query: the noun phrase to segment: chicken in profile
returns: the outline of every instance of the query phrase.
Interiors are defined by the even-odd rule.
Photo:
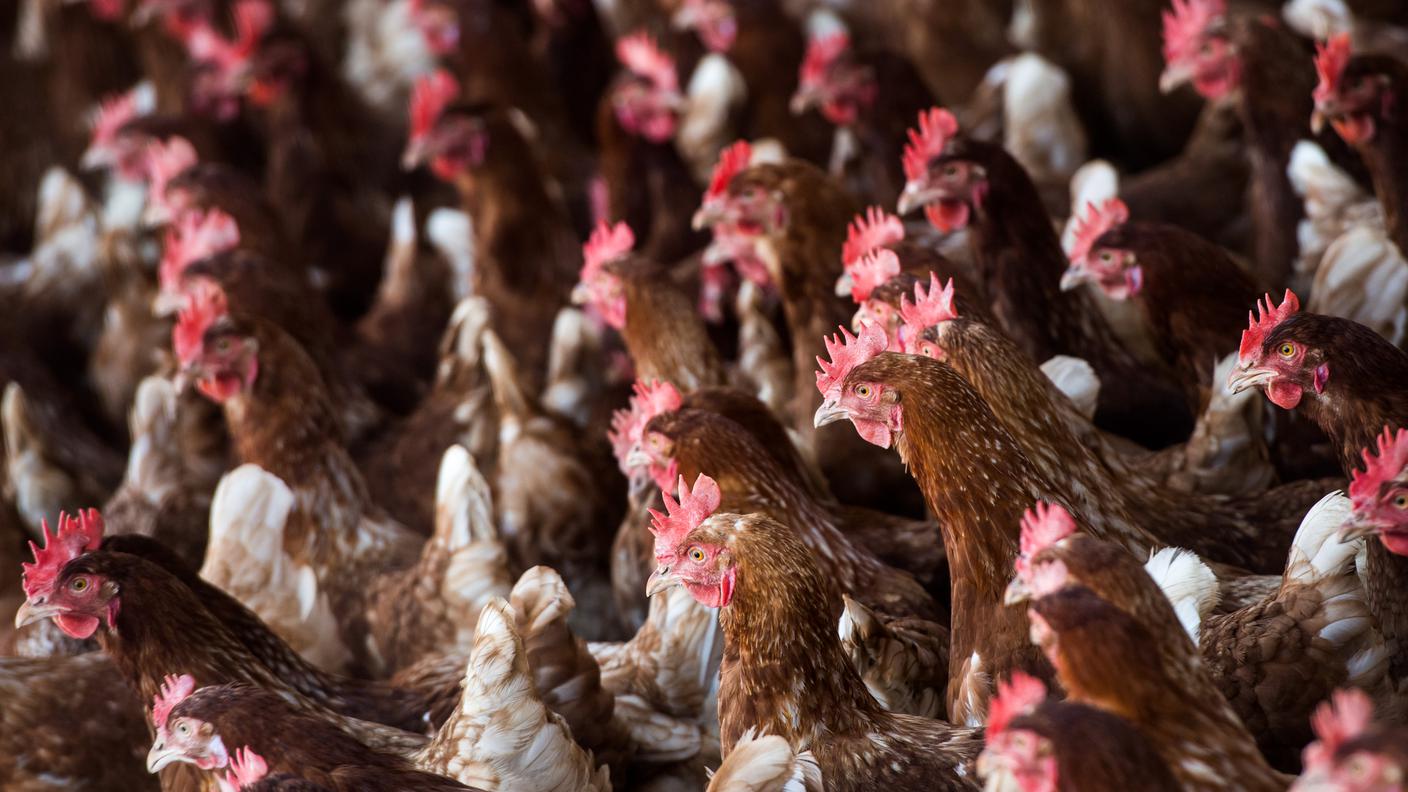
[[[814,607],[828,595],[818,567],[794,531],[765,516],[715,513],[721,499],[717,483],[702,475],[691,488],[681,484],[680,501],[666,497],[667,513],[656,513],[654,525],[658,566],[649,583],[648,594],[682,584],[699,603],[719,609],[725,647],[719,687],[720,736],[725,761],[750,729],[783,737],[794,750],[810,750],[831,790],[862,790],[884,783],[898,789],[977,789],[964,768],[980,748],[974,732],[934,720],[885,712],[868,692],[843,653],[832,622]]]
[[[268,772],[297,777],[330,790],[392,790],[396,789],[461,790],[470,788],[451,779],[415,769],[405,758],[374,750],[324,720],[298,711],[276,693],[248,684],[231,683],[199,687],[191,674],[167,675],[151,706],[151,718],[156,734],[147,757],[147,768],[153,774],[175,763],[191,765],[217,784],[226,783],[227,775],[249,775],[249,754],[253,751]]]

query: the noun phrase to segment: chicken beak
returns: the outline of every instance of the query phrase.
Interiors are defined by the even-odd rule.
[[[799,88],[793,95],[790,100],[789,105],[790,112],[794,115],[802,115],[817,103],[818,98],[815,90],[807,88]]]
[[[44,603],[35,604],[29,601],[24,601],[17,610],[15,618],[15,626],[17,630],[28,624],[50,618],[62,612],[60,607],[52,604]]]
[[[1031,597],[1031,593],[1025,582],[1020,576],[1016,576],[1005,589],[1003,601],[1004,605],[1009,606],[1018,605],[1027,602]]]
[[[1310,129],[1314,134],[1319,135],[1323,130],[1327,122],[1327,113],[1317,106],[1312,113],[1310,121]]]
[[[906,183],[897,203],[897,213],[902,216],[907,215],[942,196],[930,189],[920,180],[911,180]]]
[[[584,282],[580,282],[573,287],[570,298],[573,305],[582,306],[591,303],[591,296],[589,286]]]
[[[1159,88],[1161,93],[1168,94],[1192,80],[1194,75],[1192,67],[1179,64],[1169,64],[1159,77]]]
[[[1254,368],[1235,369],[1229,377],[1226,387],[1227,392],[1234,395],[1243,391],[1270,383],[1278,374],[1272,369]]]
[[[671,567],[662,564],[651,574],[647,582],[646,593],[648,598],[659,592],[683,584],[680,580],[672,574]]]
[[[146,766],[149,773],[155,774],[166,767],[183,759],[182,751],[166,747],[164,741],[159,736],[149,751],[146,762]]]
[[[1087,279],[1087,274],[1085,270],[1075,265],[1071,265],[1063,274],[1060,280],[1059,285],[1060,290],[1064,292],[1073,290],[1083,284]]]
[[[833,399],[827,398],[818,408],[814,415],[814,428],[819,428],[849,417],[846,409]]]
[[[625,464],[628,469],[643,468],[647,468],[651,465],[652,461],[648,454],[637,446],[632,448],[628,453],[625,459]]]
[[[1362,538],[1377,535],[1383,531],[1381,526],[1356,514],[1351,514],[1350,519],[1338,529],[1337,536],[1340,543],[1347,543]]]
[[[149,199],[143,211],[142,218],[142,223],[146,228],[153,229],[162,227],[168,225],[172,220],[170,212],[168,208],[160,204]]]
[[[185,301],[184,295],[167,291],[161,291],[152,300],[152,312],[154,317],[163,318],[174,316],[184,307]]]
[[[706,203],[700,207],[692,217],[692,228],[697,231],[702,230],[715,224],[723,218],[724,214],[722,205],[718,203]]]
[[[401,160],[401,166],[403,171],[412,171],[419,167],[425,159],[427,151],[425,139],[411,139],[408,143],[403,153]]]
[[[83,153],[79,164],[82,171],[94,171],[106,168],[115,163],[112,153],[103,147],[94,145],[87,148]]]

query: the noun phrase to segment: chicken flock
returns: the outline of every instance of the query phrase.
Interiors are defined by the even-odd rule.
[[[1405,792],[1408,773],[1408,3],[1376,0],[18,0],[0,19],[0,436],[0,611],[0,737],[0,788],[11,790],[670,792],[1275,790]]]

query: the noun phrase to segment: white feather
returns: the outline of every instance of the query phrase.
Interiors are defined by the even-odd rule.
[[[1181,623],[1194,643],[1198,645],[1201,622],[1215,607],[1219,598],[1219,584],[1213,571],[1193,552],[1177,548],[1163,548],[1153,553],[1145,565],[1145,569],[1173,605]]]
[[[1071,356],[1057,355],[1041,364],[1040,368],[1049,380],[1076,405],[1077,409],[1087,418],[1093,418],[1097,406],[1101,383],[1092,366],[1083,359]]]

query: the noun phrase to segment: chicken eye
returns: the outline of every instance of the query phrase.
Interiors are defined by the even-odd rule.
[[[1283,357],[1289,358],[1295,356],[1296,348],[1294,344],[1288,342],[1282,344],[1279,349],[1279,354]]]
[[[1402,510],[1403,509],[1408,509],[1408,494],[1398,494],[1392,501],[1395,508]]]
[[[959,167],[955,164],[950,164],[943,167],[942,171],[942,175],[946,177],[956,177],[959,173]]]
[[[691,561],[697,563],[702,563],[705,559],[705,554],[698,546],[690,549],[688,554]]]
[[[188,736],[190,732],[190,728],[188,724],[183,721],[177,724],[176,731],[182,736]]]
[[[231,344],[229,337],[222,337],[217,340],[216,345],[216,350],[223,353],[229,351]]]
[[[1109,251],[1102,251],[1099,255],[1100,260],[1105,263],[1111,263],[1113,260],[1113,254]]]
[[[83,577],[77,577],[70,584],[71,589],[76,592],[84,592],[89,586],[89,582],[87,578]]]
[[[855,389],[856,395],[862,398],[869,398],[871,394],[871,387],[868,385],[858,385]]]

